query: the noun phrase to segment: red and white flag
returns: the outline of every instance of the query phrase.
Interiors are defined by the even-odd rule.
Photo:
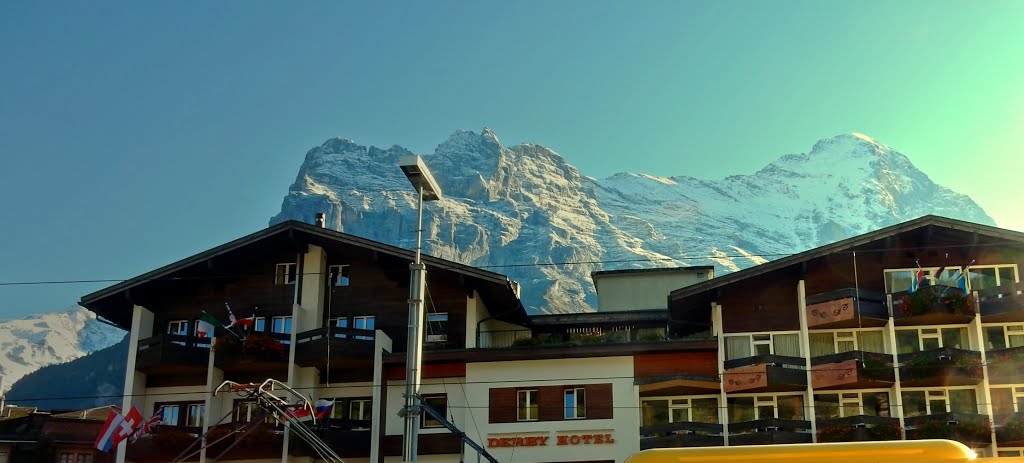
[[[309,408],[303,407],[304,408],[290,409],[285,413],[285,419],[289,420],[293,420],[301,422],[311,421],[314,418],[313,413]]]

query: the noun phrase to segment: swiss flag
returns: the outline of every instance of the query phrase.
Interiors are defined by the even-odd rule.
[[[125,414],[123,419],[111,437],[113,445],[116,446],[122,441],[126,439],[133,434],[137,427],[141,425],[143,421],[143,416],[135,406],[132,406],[129,412]]]

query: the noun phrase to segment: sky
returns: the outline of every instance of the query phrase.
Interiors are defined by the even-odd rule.
[[[379,146],[398,144],[427,155],[454,130],[492,128],[506,145],[524,142],[543,144],[562,154],[585,175],[602,178],[623,171],[717,179],[732,174],[750,174],[784,154],[807,152],[818,139],[859,131],[902,152],[936,182],[972,197],[1003,227],[1024,231],[1024,214],[1018,213],[1024,152],[1024,1],[758,1],[288,2],[243,1],[101,2],[3,2],[0,6],[0,194],[0,283],[129,278],[268,226],[309,149],[336,135]],[[63,309],[108,283],[0,285],[0,319]]]

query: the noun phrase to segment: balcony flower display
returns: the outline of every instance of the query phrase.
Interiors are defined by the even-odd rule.
[[[902,315],[921,315],[937,311],[971,316],[975,315],[975,303],[973,295],[964,296],[958,288],[942,287],[925,287],[915,292],[904,295],[898,300],[897,308]]]
[[[879,423],[869,427],[837,426],[826,425],[818,428],[818,442],[843,442],[866,441],[900,440],[902,437],[902,429],[895,419],[891,422]]]
[[[991,438],[992,424],[987,418],[962,418],[953,423],[948,423],[944,420],[931,420],[923,422],[917,425],[914,434],[914,439],[949,439],[959,441],[969,446],[974,446],[981,443],[989,442]]]
[[[946,373],[952,368],[958,370],[968,377],[981,378],[983,365],[980,356],[968,355],[954,355],[948,356],[936,355],[926,352],[921,352],[912,356],[908,361],[904,362],[906,379],[925,378],[940,376]]]
[[[278,340],[268,334],[260,333],[247,335],[243,341],[231,336],[221,336],[217,337],[214,347],[215,352],[229,354],[250,356],[257,357],[274,358],[287,354],[287,347]]]

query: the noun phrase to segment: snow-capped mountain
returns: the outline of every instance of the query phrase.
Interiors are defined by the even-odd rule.
[[[526,144],[504,147],[491,129],[480,133],[458,130],[424,158],[441,186],[446,198],[425,206],[424,226],[425,252],[506,274],[522,283],[524,303],[533,311],[554,312],[591,310],[596,298],[589,274],[595,270],[663,266],[715,264],[721,274],[930,213],[987,224],[995,222],[970,198],[934,183],[905,156],[861,134],[845,134],[817,142],[808,153],[785,155],[752,175],[739,175],[717,180],[624,173],[601,180],[583,176],[558,153],[540,145]],[[273,223],[289,219],[312,222],[316,212],[326,212],[328,227],[411,249],[415,242],[415,195],[397,166],[399,156],[412,153],[398,145],[387,149],[362,146],[340,136],[310,150]]]
[[[63,311],[31,316],[21,319],[5,321],[0,321],[0,350],[3,354],[0,358],[0,374],[3,378],[3,392],[10,388],[18,379],[44,366],[68,362],[115,344],[125,336],[125,331],[98,321],[94,313],[82,307],[75,305]]]

